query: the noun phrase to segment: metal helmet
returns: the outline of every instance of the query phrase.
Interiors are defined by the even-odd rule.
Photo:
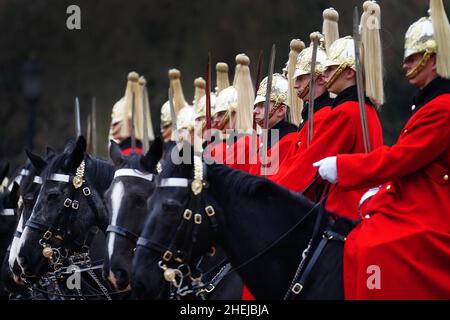
[[[288,93],[288,80],[283,76],[281,74],[275,73],[272,78],[272,84],[270,100],[276,104],[281,104],[288,105],[288,101],[287,97]],[[254,104],[255,105],[261,102],[266,102],[266,97],[268,77],[265,77],[261,82],[255,99]]]

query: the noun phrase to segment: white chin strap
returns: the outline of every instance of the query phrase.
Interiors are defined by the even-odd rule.
[[[147,174],[135,169],[120,169],[116,171],[114,175],[114,179],[117,177],[135,177],[143,179],[150,181],[153,181],[154,177],[154,175],[152,174]]]

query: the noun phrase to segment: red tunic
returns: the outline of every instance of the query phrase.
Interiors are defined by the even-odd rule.
[[[306,121],[305,125],[301,129],[300,131],[287,135],[283,140],[284,148],[287,148],[283,158],[280,159],[280,166],[277,174],[273,176],[269,176],[269,179],[275,181],[283,175],[283,171],[287,169],[292,163],[295,159],[296,156],[306,149],[307,143],[308,122]],[[328,105],[315,112],[313,117],[314,121],[313,136],[314,137],[320,129],[323,122],[328,115],[331,110],[331,106]]]
[[[450,299],[450,185],[449,181],[450,169],[450,81],[439,78],[429,84],[421,93],[418,100],[422,106],[416,104],[416,111],[404,128],[396,144],[391,147],[382,147],[369,154],[343,155],[337,157],[338,181],[339,187],[346,190],[379,185],[386,182],[375,196],[369,200],[365,208],[365,219],[348,236],[345,247],[344,271],[345,297],[349,299]],[[368,268],[374,265],[379,267],[379,288],[368,288],[367,283],[369,275]]]
[[[356,85],[346,89],[337,96],[334,102],[334,106],[322,123],[320,127],[324,130],[319,130],[314,137],[310,146],[302,152],[298,153],[293,161],[285,160],[291,162],[289,166],[273,179],[277,183],[291,190],[298,192],[305,190],[308,185],[313,181],[317,170],[313,168],[312,164],[317,161],[329,156],[334,156],[341,153],[359,153],[364,152],[364,147],[357,96]],[[360,198],[367,191],[366,187],[350,191],[346,191],[332,186],[326,204],[326,208],[330,211],[345,217],[353,219],[358,219],[357,209]],[[382,130],[376,110],[370,104],[365,105],[371,145],[374,150],[383,144]]]
[[[285,121],[281,121],[274,126],[274,127],[270,129],[270,136],[268,139],[269,147],[267,151],[267,158],[268,162],[266,166],[267,169],[265,173],[265,177],[269,177],[277,173],[279,169],[280,163],[282,163],[287,155],[292,143],[297,135],[297,128],[296,126]],[[261,161],[259,151],[256,155],[256,163],[251,166],[249,172],[250,174],[259,176],[261,173]],[[273,133],[273,130],[278,130],[278,140]],[[276,141],[272,141],[272,139],[277,139]]]

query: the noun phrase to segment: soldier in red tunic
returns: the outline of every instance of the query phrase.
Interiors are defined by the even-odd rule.
[[[328,90],[337,95],[332,105],[332,109],[322,123],[320,129],[313,138],[310,146],[302,152],[298,153],[294,161],[273,180],[278,183],[294,191],[303,192],[314,179],[316,172],[312,167],[313,163],[325,157],[343,153],[359,153],[365,151],[364,142],[357,95],[356,80],[354,42],[352,38],[348,36],[334,41],[327,53],[328,57],[325,74]],[[368,37],[363,37],[363,48],[372,48],[372,50],[363,51],[364,59],[365,88],[366,94],[365,108],[370,141],[373,149],[379,148],[383,144],[381,127],[377,113],[377,107],[381,106],[383,101],[381,54],[381,46],[379,40],[379,30],[374,28],[368,30],[362,29],[368,32]],[[331,187],[326,205],[327,209],[340,215],[354,219],[358,219],[357,210],[359,201],[362,195],[367,191],[366,187],[349,191]],[[371,11],[373,15],[380,15],[379,6],[375,3],[371,4],[376,10]]]
[[[350,190],[381,185],[378,192],[366,201],[363,212],[364,219],[347,237],[344,253],[344,286],[346,299],[450,299],[450,180],[450,54],[450,26],[443,7],[442,0],[431,0],[431,17],[422,18],[411,25],[406,33],[405,40],[404,68],[408,81],[420,90],[411,109],[413,113],[400,135],[396,144],[391,147],[384,146],[368,154],[340,155],[324,159],[315,164],[323,178],[334,183],[342,190]]]
[[[270,100],[269,115],[268,119],[267,162],[264,167],[268,170],[263,170],[263,175],[275,174],[278,170],[278,165],[284,158],[287,152],[289,144],[284,143],[284,138],[297,131],[297,127],[293,124],[286,121],[285,119],[288,106],[287,98],[289,81],[283,76],[279,74],[274,74],[272,78],[272,86]],[[264,104],[266,99],[267,83],[268,79],[267,77],[262,80],[255,99],[254,106],[254,114],[255,120],[259,126],[263,127],[264,115]],[[261,175],[261,160],[258,151],[255,155],[257,158],[255,162],[250,168],[249,173],[255,175]]]
[[[134,94],[135,122],[136,152],[141,154],[142,150],[143,122],[143,102],[142,94],[145,85],[139,85],[139,75],[135,72],[130,72],[128,75],[128,80],[125,95],[118,101],[114,105],[111,116],[111,122],[109,138],[119,144],[123,155],[127,155],[132,151],[131,140],[131,125],[133,101],[133,96]]]

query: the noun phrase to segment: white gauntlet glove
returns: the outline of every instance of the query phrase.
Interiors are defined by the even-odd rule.
[[[318,168],[318,172],[321,177],[325,180],[329,181],[331,183],[337,183],[338,179],[337,173],[336,156],[332,156],[334,157],[328,157],[321,160],[313,164],[314,167]]]

